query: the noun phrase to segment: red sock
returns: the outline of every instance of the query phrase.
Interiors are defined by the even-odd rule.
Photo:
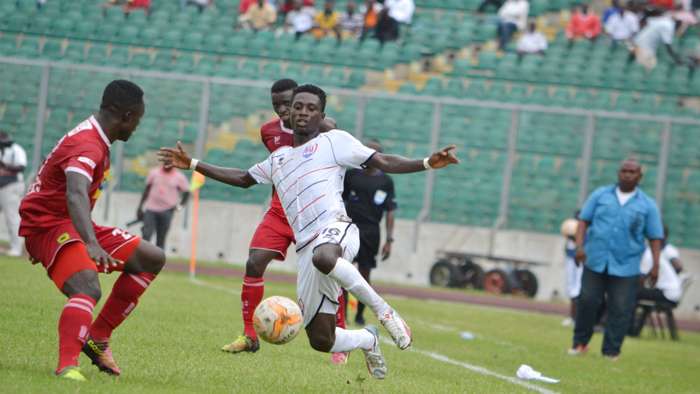
[[[145,291],[156,275],[152,273],[143,272],[138,274],[131,274],[124,272],[120,276],[115,283],[108,299],[102,309],[99,315],[90,328],[90,334],[92,338],[102,341],[110,338],[113,330],[121,324],[136,306],[139,298]]]
[[[338,302],[339,306],[336,315],[336,326],[345,329],[346,327],[346,321],[345,317],[346,313],[345,296],[345,293],[346,292],[342,291],[338,298]]]
[[[253,315],[255,310],[262,300],[264,293],[264,280],[261,276],[260,278],[252,277],[245,275],[243,281],[241,294],[242,308],[242,314],[244,325],[244,331],[245,335],[253,339],[258,339],[253,324]]]
[[[61,372],[65,367],[78,365],[78,358],[87,335],[88,329],[92,320],[94,307],[96,302],[90,297],[84,294],[77,294],[70,298],[65,305],[59,319],[58,325],[59,341],[59,360],[56,372]]]

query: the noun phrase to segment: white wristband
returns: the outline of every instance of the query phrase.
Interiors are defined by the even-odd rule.
[[[426,170],[432,169],[429,162],[429,157],[427,157],[423,159],[423,165]]]
[[[189,166],[190,170],[196,170],[197,164],[198,166],[199,161],[198,159],[192,158]]]

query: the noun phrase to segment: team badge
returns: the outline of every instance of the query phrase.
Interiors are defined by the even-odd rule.
[[[63,244],[69,240],[71,238],[69,233],[67,232],[62,233],[57,239],[58,244]]]
[[[387,195],[387,193],[385,191],[381,190],[377,190],[374,195],[374,199],[373,197],[374,202],[376,205],[380,205],[383,204],[386,199]]]
[[[308,158],[314,154],[317,150],[318,148],[318,144],[316,143],[312,144],[314,145],[310,145],[304,148],[302,155],[304,158]]]

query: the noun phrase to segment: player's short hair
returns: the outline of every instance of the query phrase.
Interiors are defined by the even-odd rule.
[[[274,82],[270,89],[271,93],[280,93],[285,91],[292,90],[298,87],[298,83],[293,79],[283,78]]]
[[[119,112],[132,109],[139,105],[143,104],[143,90],[133,82],[125,80],[114,80],[105,87],[100,108]]]
[[[293,97],[300,93],[309,93],[315,95],[319,98],[321,105],[321,111],[325,111],[326,101],[326,94],[324,90],[317,86],[312,84],[305,84],[301,85],[294,89]]]

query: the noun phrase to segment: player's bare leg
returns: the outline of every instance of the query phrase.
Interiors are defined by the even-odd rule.
[[[117,328],[135,308],[138,303],[139,298],[145,291],[165,264],[165,255],[161,249],[147,242],[141,242],[128,259],[124,267],[124,271],[116,281],[110,295],[97,318],[90,328],[88,337],[82,350],[101,371],[113,375],[119,375],[121,372],[112,355],[109,342],[113,330]]]
[[[246,263],[246,272],[243,281],[241,294],[242,316],[244,324],[244,333],[234,340],[233,342],[222,347],[223,351],[234,353],[247,352],[256,352],[259,348],[259,341],[253,325],[253,313],[263,298],[264,292],[264,281],[263,277],[267,267],[272,260],[280,256],[279,252],[270,250],[258,249],[250,249],[248,259]]]
[[[79,381],[86,380],[78,368],[78,358],[85,339],[87,329],[92,321],[94,305],[101,299],[101,290],[97,272],[93,270],[82,270],[69,277],[63,284],[62,291],[68,298],[60,317],[58,325],[59,337],[59,361],[55,373],[58,377]]]
[[[314,266],[320,271],[336,281],[344,288],[354,295],[358,300],[368,306],[377,316],[381,323],[387,330],[398,347],[403,350],[409,347],[412,341],[410,328],[394,309],[389,306],[383,298],[379,296],[353,265],[342,257],[342,248],[338,245],[329,243],[318,246],[314,252],[313,261]]]
[[[358,330],[348,330],[335,326],[336,319],[334,314],[324,313],[318,313],[306,328],[307,335],[311,346],[316,350],[321,352],[346,353],[356,349],[361,349],[364,353],[368,370],[373,377],[378,379],[382,379],[386,376],[387,370],[386,363],[379,347],[379,341],[376,328],[370,327]]]

